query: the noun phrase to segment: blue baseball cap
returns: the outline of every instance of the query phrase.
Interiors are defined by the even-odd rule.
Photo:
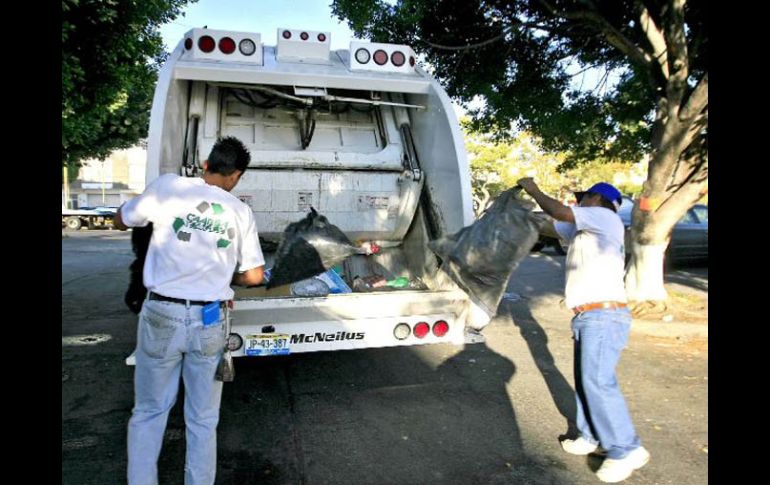
[[[574,193],[579,204],[584,195],[591,193],[596,193],[601,195],[606,199],[611,202],[616,212],[619,210],[622,200],[622,194],[618,189],[609,183],[599,182],[590,187],[588,190]]]

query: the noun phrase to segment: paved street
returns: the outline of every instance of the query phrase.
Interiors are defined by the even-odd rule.
[[[236,361],[236,381],[225,384],[219,430],[217,484],[432,484],[598,484],[593,472],[601,460],[567,455],[559,448],[558,437],[567,431],[567,418],[574,416],[572,377],[572,343],[569,330],[570,312],[560,305],[564,256],[534,252],[516,270],[497,318],[483,332],[488,342],[463,347],[448,345],[306,354]],[[74,485],[125,483],[126,427],[133,402],[133,368],[123,364],[135,345],[136,318],[122,303],[131,255],[129,234],[113,231],[79,231],[62,238],[62,483]],[[651,330],[662,322],[641,322],[636,326],[619,368],[619,377],[642,441],[652,454],[652,462],[623,483],[694,485],[708,484],[708,354],[706,324],[674,321],[667,334]],[[180,399],[171,414],[159,466],[161,484],[183,484],[184,430]],[[678,294],[708,295],[708,269],[696,266],[677,269],[667,277]]]

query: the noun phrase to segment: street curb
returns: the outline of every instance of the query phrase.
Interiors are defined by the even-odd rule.
[[[631,332],[656,337],[693,339],[691,338],[708,339],[708,323],[665,322],[658,319],[654,320],[633,318],[631,328]],[[563,306],[559,298],[550,297],[538,302],[529,302],[530,308],[533,314],[548,315],[553,318],[563,319],[569,322],[574,315]]]

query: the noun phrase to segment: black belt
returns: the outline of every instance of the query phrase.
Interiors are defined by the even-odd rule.
[[[204,306],[214,302],[210,301],[199,301],[176,298],[163,296],[153,292],[149,292],[148,300],[164,301],[186,305],[197,305]],[[224,302],[220,302],[220,304],[224,304]]]

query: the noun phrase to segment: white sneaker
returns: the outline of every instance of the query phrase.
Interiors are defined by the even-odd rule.
[[[648,463],[650,458],[650,454],[645,448],[640,446],[632,451],[625,457],[621,459],[605,459],[601,466],[596,473],[597,477],[602,481],[608,483],[612,483],[619,482],[627,478],[636,470],[642,467]]]
[[[566,439],[560,442],[563,450],[571,454],[578,455],[587,455],[597,450],[598,445],[590,442],[581,436],[576,439]]]

